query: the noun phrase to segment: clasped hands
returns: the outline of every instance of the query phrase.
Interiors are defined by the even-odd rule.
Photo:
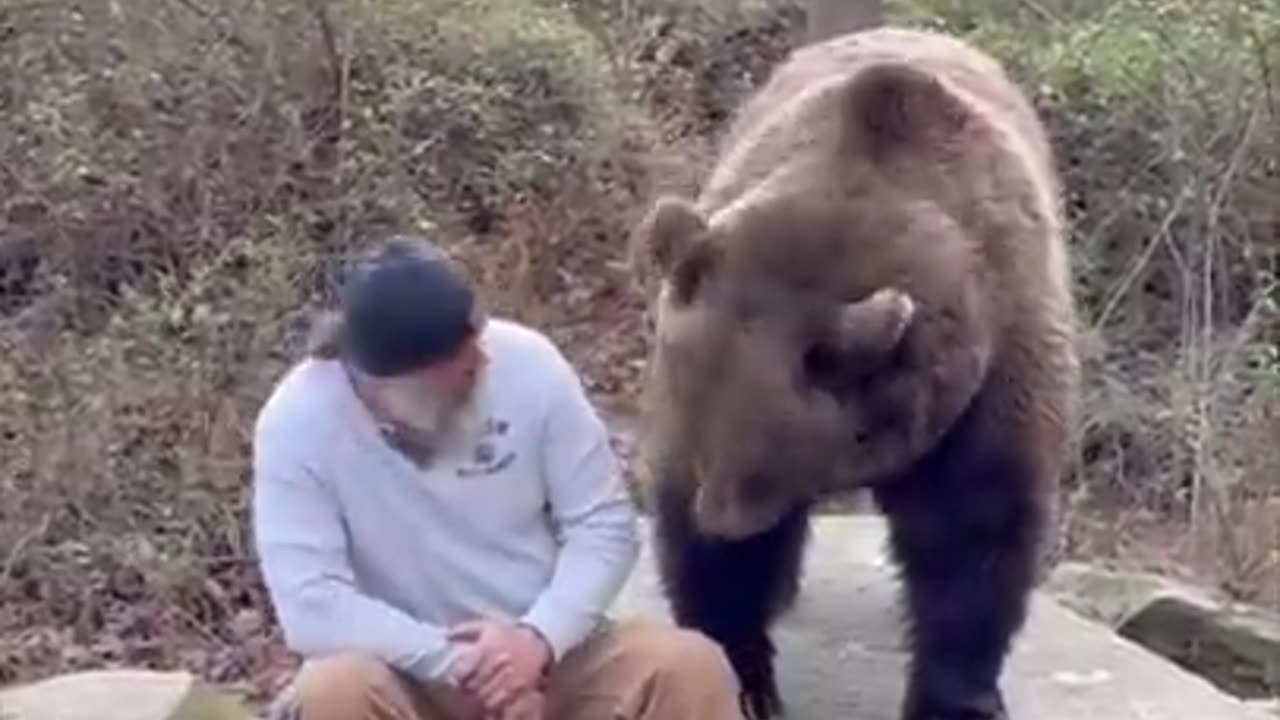
[[[480,705],[484,720],[544,720],[542,677],[551,660],[551,651],[545,640],[532,628],[504,618],[485,618],[461,622],[450,629],[449,640],[457,644],[461,651],[451,671],[452,678],[458,687]]]

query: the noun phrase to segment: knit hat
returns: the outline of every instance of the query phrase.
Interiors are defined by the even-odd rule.
[[[352,268],[344,288],[342,299],[342,345],[344,357],[358,370],[376,377],[389,377],[419,368],[452,355],[476,328],[474,294],[468,284],[439,249],[424,239],[416,236],[395,236],[377,252]]]

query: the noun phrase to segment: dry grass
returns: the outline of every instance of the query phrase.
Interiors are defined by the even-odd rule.
[[[799,3],[636,3],[578,0],[566,7],[529,0],[136,0],[96,4],[34,0],[0,6],[0,683],[111,662],[189,667],[217,681],[248,683],[260,696],[286,667],[249,549],[246,521],[248,434],[257,407],[305,334],[309,308],[329,300],[335,263],[385,229],[437,232],[478,279],[496,310],[539,324],[564,344],[602,403],[628,407],[645,347],[643,307],[622,265],[624,233],[657,188],[695,189],[711,140],[739,98],[763,78],[804,29]],[[1153,565],[1216,583],[1236,595],[1280,608],[1280,336],[1276,284],[1280,236],[1279,23],[1225,3],[1136,2],[889,2],[891,16],[965,32],[1008,59],[1038,95],[1064,159],[1089,357],[1088,421],[1067,493],[1063,554]]]

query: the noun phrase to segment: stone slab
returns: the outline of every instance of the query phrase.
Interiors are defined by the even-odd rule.
[[[217,692],[190,673],[153,671],[140,669],[121,669],[75,672],[20,686],[0,690],[0,720],[252,720],[251,712],[235,699]]]
[[[806,562],[804,587],[795,607],[776,629],[781,690],[790,707],[789,720],[894,720],[903,688],[901,673],[905,657],[901,646],[894,572],[884,552],[885,526],[879,515],[818,517]],[[1041,592],[1034,599],[1029,622],[1011,654],[1004,681],[1013,720],[1272,720],[1271,716],[1214,688],[1211,684],[1068,609]],[[642,613],[670,619],[660,591],[647,543],[639,564],[614,608],[619,615]]]

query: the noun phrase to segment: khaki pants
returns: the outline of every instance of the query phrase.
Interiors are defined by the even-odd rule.
[[[607,624],[570,652],[551,671],[546,692],[546,720],[743,720],[736,677],[719,647],[701,634],[652,621],[639,619]],[[307,661],[277,707],[278,715],[303,720],[465,720],[483,720],[463,709],[458,697],[445,688],[422,687],[378,661],[359,655],[339,655]]]

